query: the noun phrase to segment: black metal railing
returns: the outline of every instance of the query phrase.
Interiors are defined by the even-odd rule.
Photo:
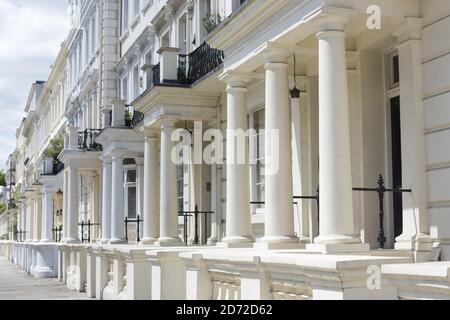
[[[208,224],[207,222],[207,218],[209,214],[214,214],[214,212],[212,211],[199,211],[198,206],[199,205],[195,205],[195,207],[194,211],[179,211],[179,216],[184,218],[184,233],[183,231],[184,243],[187,245],[188,240],[187,227],[188,218],[193,217],[195,226],[194,227],[195,232],[194,237],[194,244],[197,245],[199,244],[199,235],[198,222],[199,214],[204,214],[204,219],[205,243],[206,245],[207,239],[207,228]]]
[[[136,242],[139,243],[140,241],[140,232],[141,228],[140,225],[143,221],[138,214],[136,219],[131,219],[127,217],[126,217],[124,221],[125,223],[125,237],[127,242],[129,241],[128,232],[128,224],[131,223],[136,223]]]
[[[411,189],[393,188],[386,188],[384,184],[384,180],[382,175],[380,173],[378,181],[378,186],[375,188],[353,188],[353,191],[364,192],[377,192],[379,200],[379,212],[378,210],[379,218],[379,234],[377,240],[381,249],[383,249],[386,242],[386,239],[384,229],[384,215],[385,217],[384,208],[384,196],[386,192],[395,193],[411,193],[412,191]]]
[[[376,188],[367,188],[359,187],[351,189],[357,192],[377,192],[379,201],[378,216],[379,214],[379,232],[377,240],[379,245],[380,250],[385,248],[386,238],[384,228],[384,218],[385,214],[384,207],[384,197],[385,193],[410,193],[413,191],[410,189],[394,188],[386,188],[384,182],[383,176],[380,173]],[[320,223],[320,189],[318,186],[316,196],[294,196],[293,199],[308,200],[315,200],[317,203],[317,212],[318,226]],[[249,204],[265,204],[265,202],[259,201],[253,201]],[[296,204],[296,202],[293,203]]]
[[[153,67],[153,84],[159,84],[161,83],[160,78],[160,63],[159,63]]]
[[[25,240],[25,236],[28,232],[21,229],[20,229],[16,231],[16,238],[18,242],[24,242]]]
[[[79,148],[83,150],[92,151],[101,151],[102,149],[102,145],[97,143],[96,141],[96,137],[101,133],[101,129],[87,129],[79,133],[78,140],[78,142]]]
[[[144,120],[145,116],[144,114],[138,111],[135,111],[132,105],[126,105],[125,110],[125,126],[129,128],[133,128],[135,127]]]
[[[63,228],[61,224],[60,226],[53,227],[52,230],[53,234],[53,238],[55,242],[61,242],[62,238],[62,234]]]
[[[58,175],[61,171],[65,170],[64,169],[64,163],[58,160],[53,160],[51,172],[43,172],[45,173],[41,175],[48,176]]]
[[[179,55],[178,64],[178,79],[180,83],[184,83],[190,85],[201,79],[211,72],[222,66],[224,59],[224,52],[220,50],[212,48],[205,42],[188,55]]]
[[[89,219],[88,222],[81,221],[83,222],[79,223],[81,233],[81,237],[80,238],[82,243],[86,243],[84,242],[90,243],[92,238],[92,228],[96,226],[100,226],[100,224],[98,223],[92,223]]]

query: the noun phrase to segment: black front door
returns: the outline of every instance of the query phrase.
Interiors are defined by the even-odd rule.
[[[402,167],[401,144],[401,138],[400,97],[395,97],[390,100],[391,118],[391,128],[392,162],[392,176],[393,188],[402,188]],[[402,214],[403,210],[402,197],[402,193],[393,193],[394,233],[395,237],[401,235],[402,231]]]

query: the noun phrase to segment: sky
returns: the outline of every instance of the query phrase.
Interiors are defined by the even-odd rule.
[[[69,33],[70,21],[67,11],[67,0],[0,0],[0,169],[5,169],[8,156],[14,151],[16,130],[25,116],[24,108],[32,83],[38,80],[47,80],[53,63],[59,51],[61,44]]]

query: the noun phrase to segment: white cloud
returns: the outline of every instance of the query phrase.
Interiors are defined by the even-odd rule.
[[[31,84],[37,80],[46,80],[50,72],[50,67],[53,63],[62,43],[69,32],[70,20],[67,14],[67,0],[0,0],[0,120],[0,168],[4,168],[8,156],[15,148],[15,132],[25,114],[23,111]]]

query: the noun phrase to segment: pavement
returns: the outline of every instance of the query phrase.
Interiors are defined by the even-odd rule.
[[[68,289],[63,283],[56,279],[38,279],[26,274],[15,265],[3,257],[0,257],[0,300],[93,300],[88,298],[85,293],[79,293]]]

